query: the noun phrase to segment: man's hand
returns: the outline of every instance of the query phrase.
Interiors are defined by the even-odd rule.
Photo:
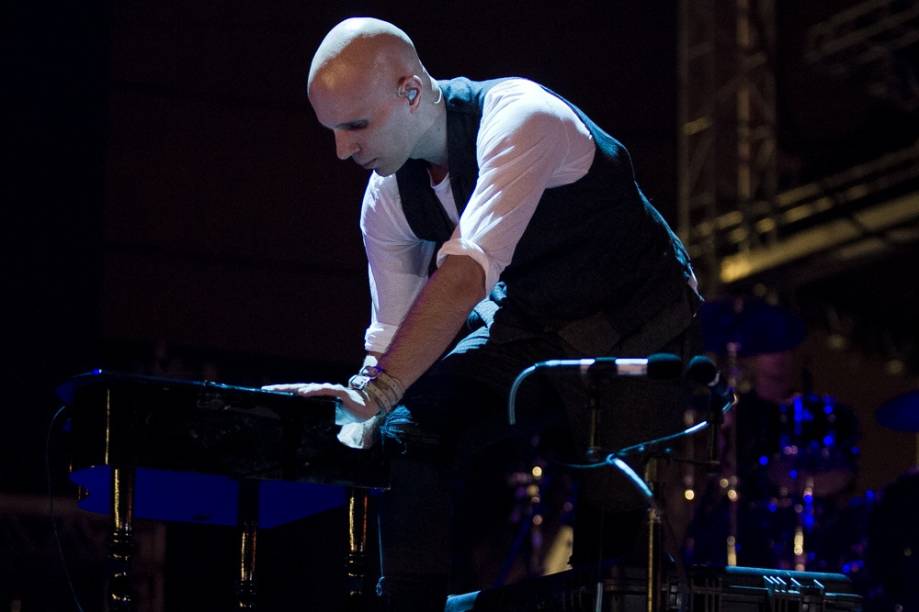
[[[359,421],[364,421],[376,415],[378,409],[372,402],[368,403],[367,399],[361,392],[339,384],[325,383],[290,383],[284,384],[267,385],[261,388],[269,391],[288,392],[303,397],[332,397],[341,400],[343,410]]]
[[[406,388],[413,383],[430,367],[449,345],[461,328],[473,306],[484,297],[484,272],[481,266],[469,256],[451,256],[447,257],[428,282],[406,316],[397,333],[388,352],[380,358],[381,367]],[[302,397],[333,397],[341,400],[343,410],[359,421],[364,421],[378,414],[379,406],[360,391],[339,384],[323,383],[290,383],[264,386],[266,390],[294,393]],[[365,360],[365,365],[373,363]]]

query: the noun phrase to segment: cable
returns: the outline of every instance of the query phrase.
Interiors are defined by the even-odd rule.
[[[59,531],[57,525],[54,514],[54,497],[53,482],[51,466],[51,442],[55,423],[68,406],[62,405],[51,418],[47,432],[45,444],[45,467],[47,486],[49,498],[49,518],[51,522],[52,530],[65,578],[76,608],[80,612],[85,612],[79,601],[65,557]]]
[[[653,493],[650,488],[638,474],[626,463],[621,459],[612,454],[607,457],[606,464],[616,468],[630,481],[644,498],[649,507],[656,508],[656,504]]]
[[[622,457],[636,453],[643,453],[651,448],[689,436],[708,429],[712,423],[708,419],[691,426],[681,431],[650,440],[641,442],[609,453],[603,461],[592,463],[582,464],[563,462],[558,463],[572,469],[595,469],[609,466],[614,458]],[[736,403],[735,398],[726,402],[722,408],[722,414],[726,414]]]
[[[510,389],[508,403],[508,421],[510,425],[516,425],[516,398],[519,387],[525,379],[537,369],[537,365],[535,364],[523,370],[515,379]]]
[[[647,441],[638,443],[615,451],[610,455],[621,456],[625,456],[637,452],[644,452],[650,447],[654,447],[689,436],[708,429],[713,423],[709,420],[705,420],[678,432]],[[732,398],[723,405],[721,412],[722,415],[726,414],[736,403],[736,398]]]

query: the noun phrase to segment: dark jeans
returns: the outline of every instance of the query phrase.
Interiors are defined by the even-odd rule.
[[[572,347],[553,334],[526,334],[513,340],[494,340],[486,326],[472,331],[410,388],[401,405],[389,415],[381,428],[382,441],[392,467],[392,489],[380,498],[379,519],[382,550],[380,592],[387,610],[443,611],[447,590],[451,559],[450,529],[453,519],[454,485],[468,460],[479,451],[506,438],[557,428],[567,429],[573,449],[583,449],[586,442],[585,383],[577,372],[532,376],[521,386],[517,400],[518,426],[508,426],[507,410],[508,392],[518,373],[535,362],[574,355]],[[684,391],[679,385],[632,379],[597,381],[594,387],[603,409],[598,429],[603,447],[614,449],[680,429]],[[576,525],[575,559],[591,561],[604,552],[599,538],[588,534],[602,524],[603,509],[630,510],[632,517],[642,501],[618,474],[596,469],[583,478],[583,505],[601,509],[584,513],[589,518]],[[695,329],[682,324],[676,334],[662,344],[653,333],[653,347],[636,334],[615,346],[610,355],[638,358],[657,351],[675,352],[687,359],[697,346]],[[635,535],[635,526],[630,524],[620,531]]]

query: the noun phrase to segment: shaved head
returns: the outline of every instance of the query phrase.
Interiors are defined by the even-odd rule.
[[[394,25],[375,18],[350,18],[336,25],[324,38],[312,59],[308,81],[308,89],[311,96],[315,88],[334,91],[352,84],[357,79],[381,82],[390,81],[395,88],[401,75],[421,74],[425,72],[412,42],[406,33]]]
[[[340,159],[352,159],[360,165],[384,175],[392,174],[410,158],[421,158],[437,164],[445,163],[446,152],[445,127],[446,116],[439,89],[420,61],[414,45],[406,33],[391,23],[372,18],[350,18],[334,26],[321,42],[311,61],[308,79],[308,97],[320,123],[334,132],[336,140],[336,153]]]

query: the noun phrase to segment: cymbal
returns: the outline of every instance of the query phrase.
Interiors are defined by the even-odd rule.
[[[726,355],[729,343],[736,343],[738,347],[738,355],[743,357],[789,350],[799,345],[805,337],[805,327],[803,321],[788,309],[770,304],[759,298],[747,296],[732,296],[703,303],[700,313],[705,351],[721,355]]]
[[[919,433],[919,391],[911,391],[887,401],[876,411],[875,416],[879,424],[897,431]]]

